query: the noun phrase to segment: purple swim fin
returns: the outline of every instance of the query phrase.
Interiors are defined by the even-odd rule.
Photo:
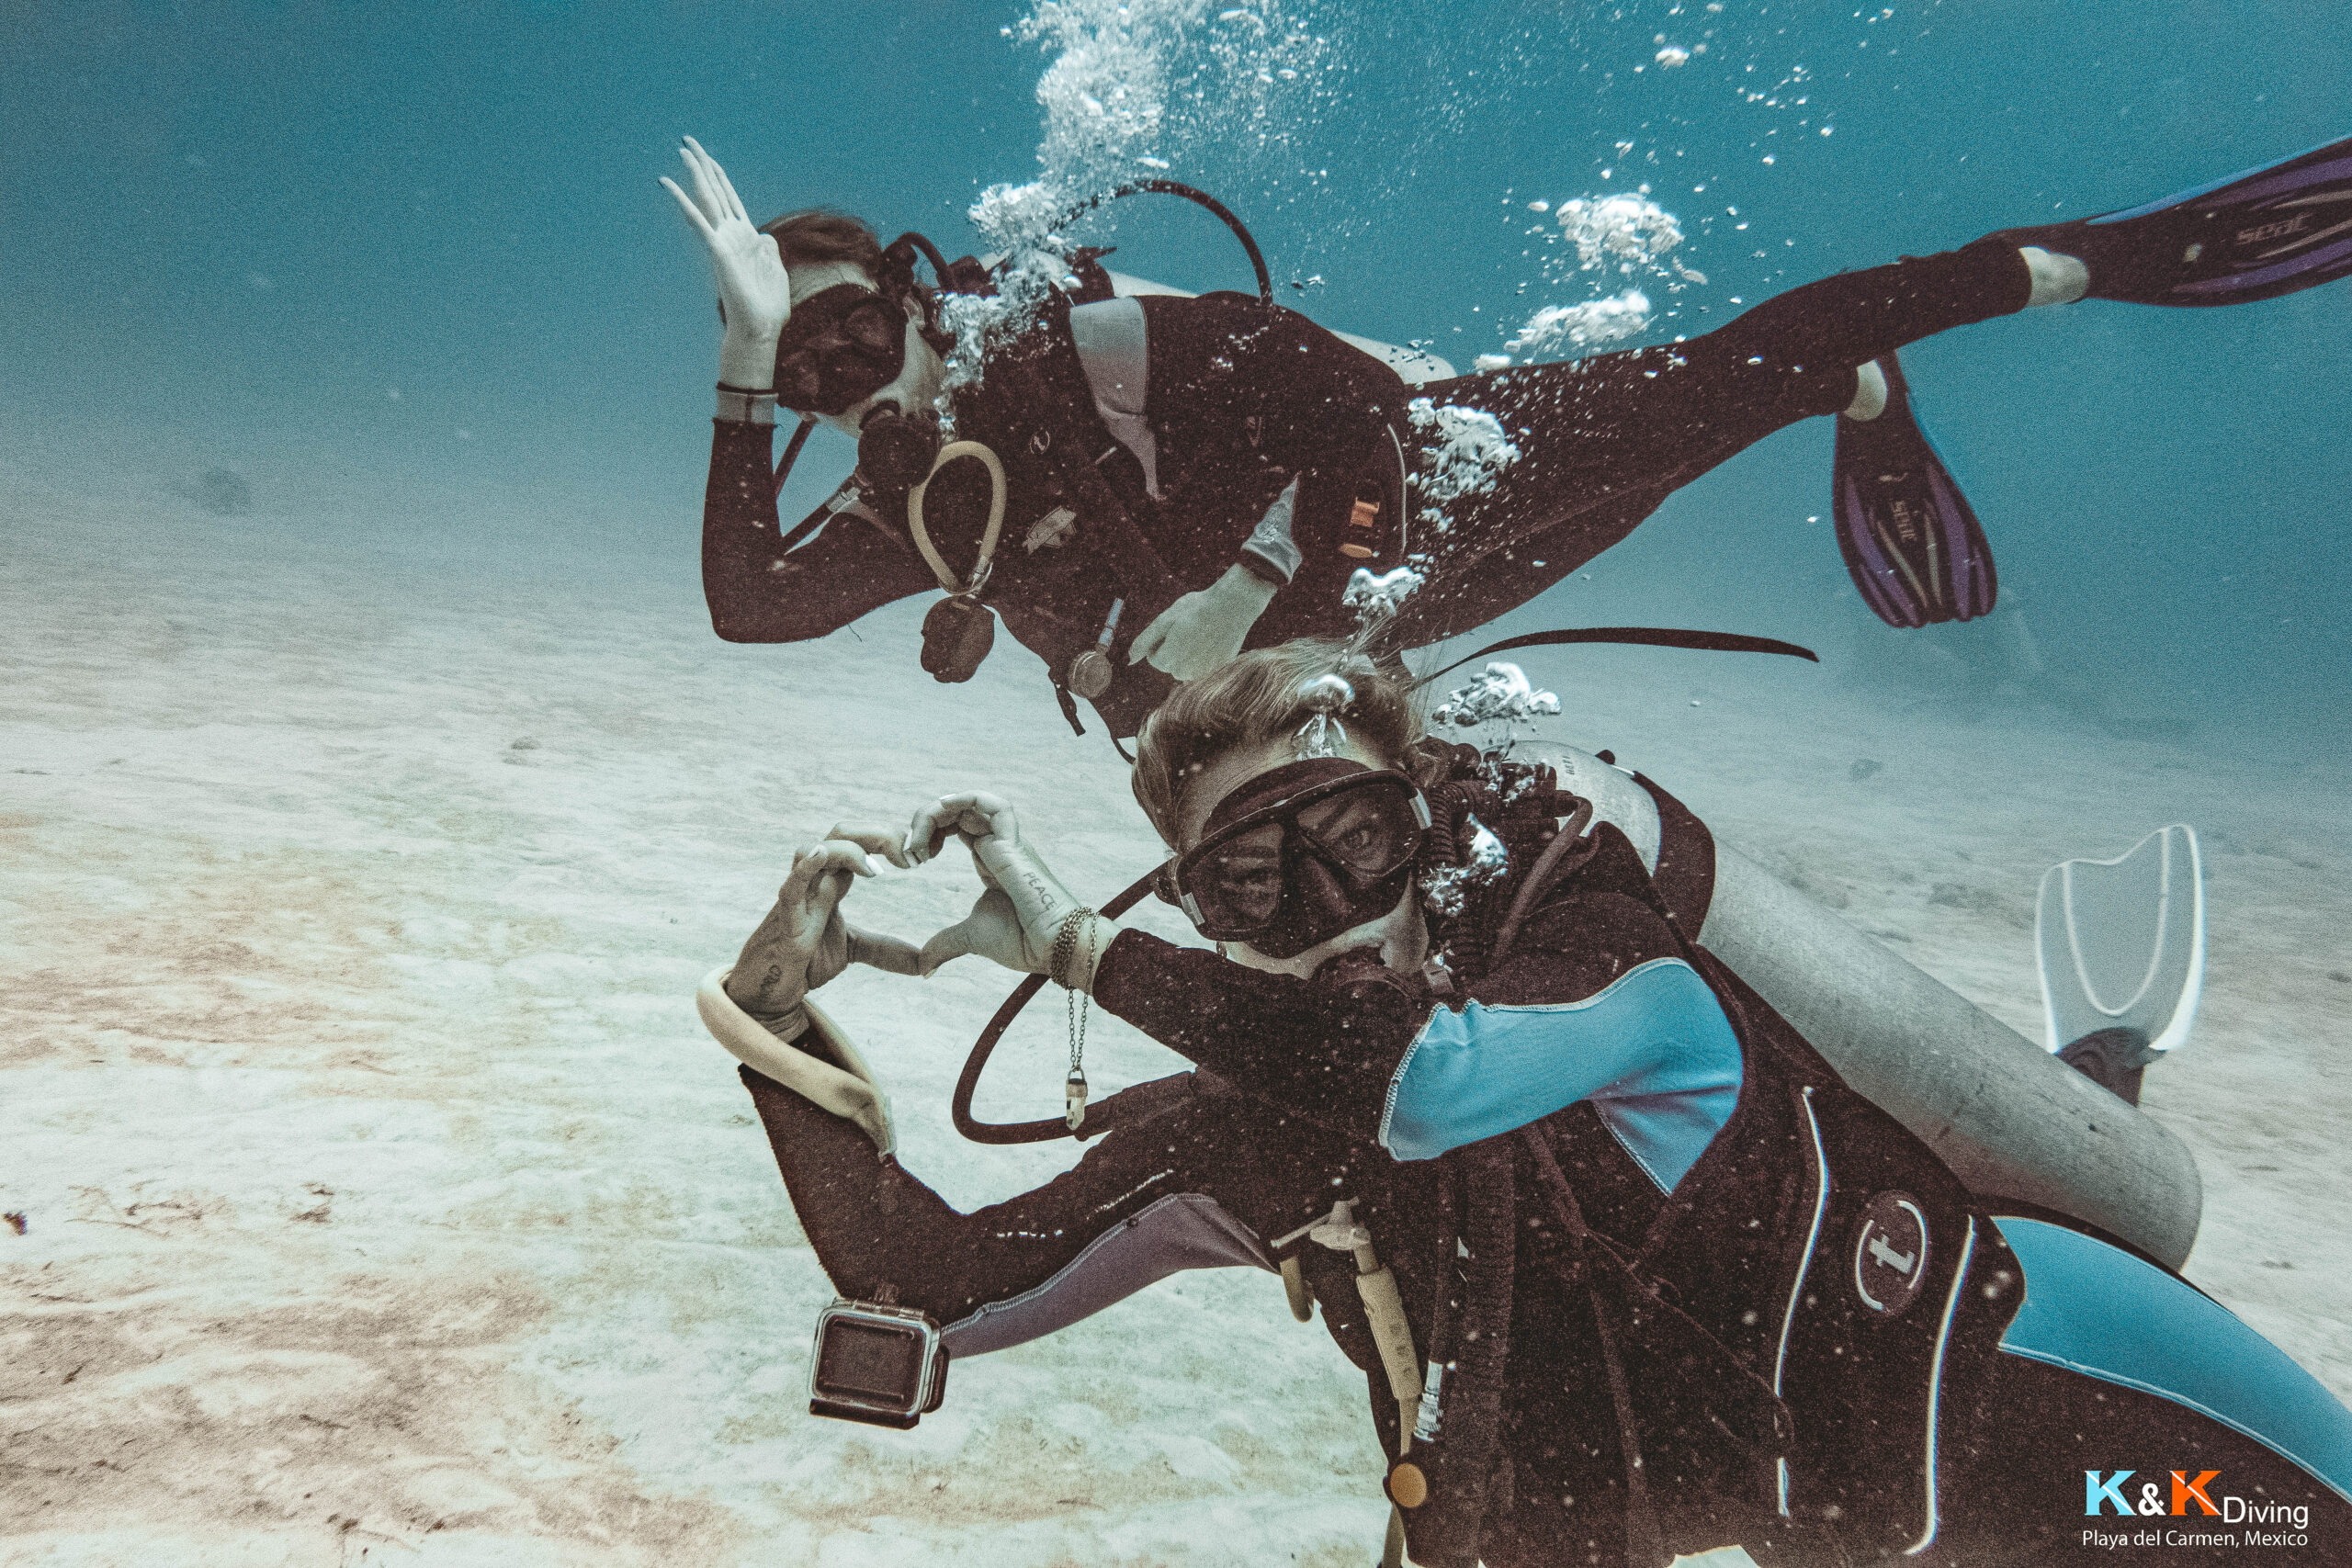
[[[1838,415],[1833,473],[1833,513],[1838,539],[1849,573],[1872,611],[1893,626],[1905,627],[1973,618],[1992,609],[1998,587],[1991,552],[1978,519],[1913,415],[1905,382],[1894,354],[1877,360],[1887,380],[1888,404],[1875,419],[1864,422]]]
[[[2075,221],[2004,231],[2014,243],[2077,256],[2090,270],[2088,296],[2143,304],[2188,307],[2225,305],[2272,298],[2327,283],[2352,272],[2352,139],[2346,138],[2279,163],[2167,197],[2143,206]]]

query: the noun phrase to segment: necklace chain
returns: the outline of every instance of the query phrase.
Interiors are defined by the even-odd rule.
[[[1085,930],[1089,958],[1092,956],[1093,930],[1092,911],[1080,908],[1066,919],[1057,932],[1048,968],[1055,977],[1063,979],[1067,987],[1070,1069],[1066,1083],[1066,1119],[1074,1133],[1084,1120],[1088,1087],[1082,1068],[1087,1018],[1091,999],[1084,986],[1069,983],[1074,978],[1072,960],[1077,957],[1081,926]]]

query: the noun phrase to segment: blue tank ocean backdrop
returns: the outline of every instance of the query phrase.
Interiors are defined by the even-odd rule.
[[[1467,372],[1693,340],[1802,283],[2147,203],[2352,136],[2352,9],[2246,0],[2065,8],[2015,0],[1673,0],[1468,6],[1432,0],[763,0],[733,5],[21,4],[0,52],[0,1298],[6,1304],[0,1558],[56,1563],[472,1562],[1371,1563],[1389,1511],[1358,1371],[1253,1269],[1183,1274],[1053,1337],[957,1365],[941,1410],[896,1433],[808,1416],[808,1335],[833,1293],[695,994],[831,824],[885,824],[957,786],[1011,796],[1080,897],[1100,903],[1164,854],[1094,714],[1066,721],[1046,666],[1008,635],[968,683],[934,682],[916,663],[928,590],[810,641],[741,647],[715,636],[701,574],[718,321],[709,254],[668,191],[688,135],[723,166],[753,221],[823,206],[964,256],[1038,239],[1023,216],[1141,178],[1182,181],[1224,201],[1261,247],[1278,304]],[[2039,1046],[2056,1025],[2035,951],[2037,879],[2188,821],[2203,847],[2196,1037],[2148,1070],[2143,1109],[2193,1156],[2203,1221],[2183,1274],[2344,1398],[2352,1393],[2342,1139],[2352,1125],[2352,280],[2223,309],[2163,309],[2096,298],[1944,330],[1903,351],[1910,406],[1980,521],[1999,576],[1989,614],[1901,630],[1871,612],[1841,556],[1830,489],[1836,419],[1805,417],[1686,480],[1641,527],[1528,602],[1443,642],[1444,660],[1559,626],[1678,626],[1793,641],[1820,661],[1656,648],[1532,648],[1515,716],[1454,737],[1613,748],[1788,885]],[[1081,1151],[964,1143],[946,1111],[964,1054],[1012,978],[970,956],[924,983],[853,969],[825,998],[888,1087],[902,1164],[966,1212],[1046,1180]],[[1235,235],[1198,206],[1145,194],[1058,226],[1120,272],[1190,292],[1255,288]],[[977,1102],[995,1121],[1057,1115],[1069,1041],[1051,992],[1011,1032]],[[978,893],[956,858],[858,884],[856,919],[921,943]],[[1087,1062],[1095,1098],[1186,1064],[1097,1009]],[[787,528],[851,474],[856,442],[820,427],[781,494]],[[1176,909],[1147,900],[1134,919],[1198,946]]]

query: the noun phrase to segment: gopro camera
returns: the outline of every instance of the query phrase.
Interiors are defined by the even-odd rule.
[[[921,1416],[941,1407],[948,1357],[937,1325],[920,1310],[839,1298],[820,1314],[810,1368],[810,1414],[903,1429],[914,1427]]]

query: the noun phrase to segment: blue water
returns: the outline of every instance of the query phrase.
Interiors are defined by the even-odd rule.
[[[1019,6],[834,3],[662,6],[15,5],[0,74],[0,412],[13,436],[0,460],[37,479],[128,471],[198,528],[300,513],[326,482],[434,495],[429,522],[456,538],[509,518],[518,582],[548,554],[605,553],[631,570],[692,578],[717,332],[703,261],[657,180],[689,131],[726,163],[756,215],[821,201],[971,249],[963,210],[984,185],[1035,176],[1041,51],[1000,36]],[[1289,298],[1333,327],[1432,344],[1464,367],[1548,295],[1528,261],[1527,203],[1652,184],[1690,236],[1680,255],[1710,278],[1676,298],[1649,341],[1716,323],[1780,287],[2016,225],[2127,206],[2352,132],[2352,9],[2278,3],[2061,7],[2011,1],[1875,7],[1647,3],[1601,6],[1327,5],[1295,9],[1327,43],[1324,64],[1278,111],[1268,145],[1171,140],[1172,174],[1218,190],[1253,226]],[[2293,749],[2341,755],[2347,728],[2345,527],[2352,488],[2352,282],[2269,303],[2197,312],[2093,303],[1968,328],[1905,352],[1922,414],[1977,507],[2045,666],[2034,693],[2106,723],[2171,722],[2187,737],[2270,731]],[[1872,622],[1847,583],[1826,525],[1829,423],[1778,435],[1683,493],[1634,539],[1515,626],[1646,615],[1815,639],[1849,669],[1918,682],[1983,676],[1983,626],[1900,635]],[[1121,266],[1199,288],[1246,276],[1228,239],[1194,212],[1120,212]],[[1710,48],[1672,72],[1653,62],[1658,35],[1685,45]],[[820,441],[797,500],[845,462]]]

